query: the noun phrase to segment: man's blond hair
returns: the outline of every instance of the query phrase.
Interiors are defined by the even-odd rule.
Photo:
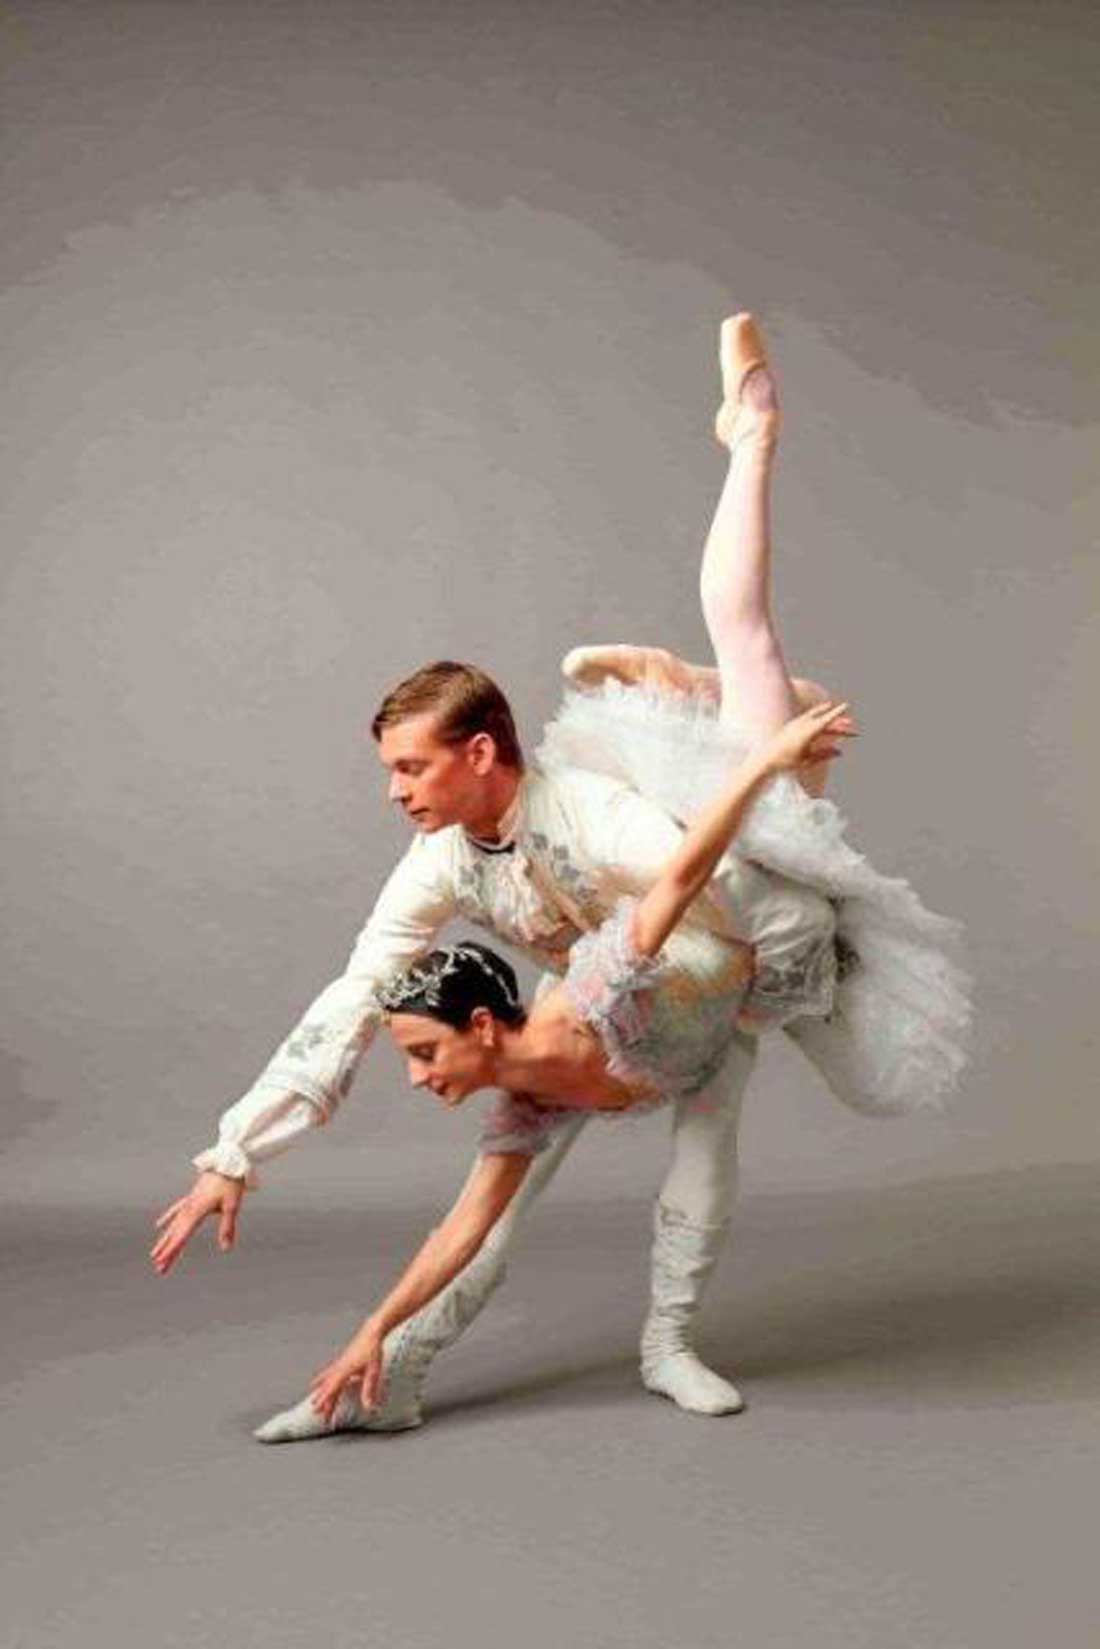
[[[371,733],[377,742],[386,728],[427,712],[437,717],[436,736],[445,745],[459,745],[480,732],[492,736],[500,763],[523,771],[524,762],[512,712],[505,696],[492,679],[476,667],[451,661],[437,661],[416,671],[386,694],[371,724]]]

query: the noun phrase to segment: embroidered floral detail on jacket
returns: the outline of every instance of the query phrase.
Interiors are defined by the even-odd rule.
[[[577,865],[566,845],[551,839],[542,831],[531,831],[530,836],[531,845],[539,855],[548,876],[565,894],[594,927],[607,915],[607,899],[601,899],[598,887]]]
[[[534,882],[528,861],[520,851],[513,855],[463,860],[455,868],[455,884],[459,913],[482,928],[536,954],[541,962],[566,954],[579,930],[566,911],[549,904],[545,891]]]
[[[827,935],[813,941],[794,956],[777,963],[768,963],[758,966],[744,1005],[746,1014],[755,1022],[779,1024],[786,1019],[803,1015],[823,1016],[831,1010],[837,977],[837,952],[834,935]]]
[[[321,1021],[302,1023],[283,1044],[281,1055],[291,1059],[306,1060],[312,1050],[325,1042],[332,1034],[332,1027]]]

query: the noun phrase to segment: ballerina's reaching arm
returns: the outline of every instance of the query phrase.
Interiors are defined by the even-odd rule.
[[[507,1153],[482,1155],[453,1206],[439,1226],[433,1229],[396,1284],[340,1354],[315,1374],[310,1384],[313,1408],[330,1422],[342,1389],[351,1381],[360,1379],[360,1401],[368,1409],[379,1400],[383,1360],[383,1345],[387,1334],[437,1296],[476,1254],[516,1194],[533,1160],[529,1154]]]
[[[689,827],[679,848],[633,911],[631,933],[635,948],[642,956],[655,957],[693,899],[702,891],[763,785],[778,772],[794,770],[808,762],[829,761],[840,754],[838,738],[858,736],[853,720],[846,714],[849,704],[826,701],[788,720],[737,767],[725,789]]]

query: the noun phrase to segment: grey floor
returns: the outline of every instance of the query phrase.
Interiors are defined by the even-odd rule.
[[[1093,1168],[1066,1165],[881,1188],[742,1197],[736,1242],[707,1302],[704,1345],[717,1366],[737,1372],[751,1404],[740,1417],[691,1419],[639,1388],[633,1349],[644,1291],[646,1199],[601,1205],[552,1195],[534,1213],[508,1282],[463,1345],[437,1364],[430,1423],[416,1433],[264,1449],[249,1428],[294,1395],[355,1322],[348,1300],[367,1303],[434,1213],[431,1208],[371,1209],[372,1261],[364,1272],[361,1210],[270,1204],[232,1259],[190,1257],[168,1286],[146,1269],[147,1208],[10,1207],[4,1218],[10,1297],[6,1307],[4,1643],[22,1649],[380,1644],[431,1649],[497,1639],[529,1645],[813,1645],[817,1649],[1011,1649],[1048,1641],[1072,1649],[1100,1642],[1100,1591],[1095,1554],[1098,1337]]]

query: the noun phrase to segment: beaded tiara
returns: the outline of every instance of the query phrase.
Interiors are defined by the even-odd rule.
[[[468,941],[435,950],[379,989],[376,994],[379,1005],[388,1012],[425,1010],[429,1017],[437,1017],[462,1029],[468,1022],[473,1008],[483,1004],[498,1017],[507,1020],[522,1016],[523,1009],[514,972],[506,961],[486,946]]]

